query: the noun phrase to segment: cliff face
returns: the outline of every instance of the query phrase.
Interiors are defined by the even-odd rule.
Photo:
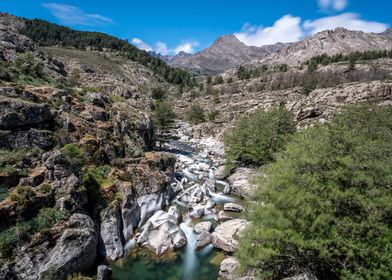
[[[151,150],[155,146],[153,125],[150,118],[151,88],[158,86],[171,90],[171,85],[163,82],[144,66],[120,57],[117,53],[68,50],[54,47],[42,49],[29,39],[18,32],[24,21],[3,13],[0,17],[0,55],[8,75],[4,81],[1,77],[0,96],[0,181],[2,195],[0,200],[0,279],[66,279],[71,273],[87,271],[93,267],[97,257],[116,259],[122,256],[125,243],[133,234],[134,230],[145,222],[154,212],[166,206],[177,191],[170,185],[173,178],[175,158]],[[32,68],[32,60],[39,66]],[[28,80],[20,78],[27,76]]]

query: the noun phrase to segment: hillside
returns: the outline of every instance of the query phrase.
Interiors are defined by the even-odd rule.
[[[160,75],[167,81],[174,84],[187,85],[192,83],[192,79],[188,73],[182,70],[172,68],[167,65],[161,60],[152,56],[146,52],[138,49],[124,40],[122,40],[106,34],[95,32],[77,31],[58,25],[41,20],[35,19],[34,20],[24,19],[19,27],[21,33],[27,36],[41,46],[55,46],[70,47],[84,50],[88,49],[109,52],[118,52],[121,56],[141,64],[152,70],[156,75]]]

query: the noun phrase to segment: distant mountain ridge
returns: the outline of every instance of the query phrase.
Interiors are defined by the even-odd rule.
[[[163,60],[173,67],[178,67],[202,74],[216,74],[252,61],[256,59],[261,59],[289,45],[280,43],[273,45],[269,45],[261,47],[248,46],[238,40],[236,36],[231,34],[220,37],[209,47],[193,55],[184,53],[180,53],[174,56],[160,56]]]
[[[293,43],[279,43],[272,45],[267,45],[260,47],[248,46],[241,42],[232,34],[221,36],[209,47],[192,55],[193,54],[180,53],[174,56],[158,56],[172,67],[177,67],[202,74],[216,74],[246,64],[283,64],[296,65],[304,62],[315,56],[325,54],[332,55],[340,53],[347,54],[357,51],[363,52],[373,50],[378,51],[392,49],[392,30],[391,28],[381,33],[367,33],[360,31],[353,31],[340,27],[333,30],[326,30]]]
[[[391,50],[392,48],[392,39],[391,30],[380,33],[367,33],[360,31],[354,31],[339,27],[334,30],[325,30],[294,43],[263,59],[253,62],[256,64],[273,64],[285,63],[289,65],[298,65],[306,61],[315,56],[325,54],[329,55],[342,54],[346,55],[350,53],[355,52]]]

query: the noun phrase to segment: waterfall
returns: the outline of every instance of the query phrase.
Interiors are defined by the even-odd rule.
[[[181,172],[183,172],[184,176],[188,178],[191,181],[198,181],[198,177],[194,174],[189,171],[188,169],[185,169]]]
[[[184,233],[186,235],[187,241],[185,252],[184,268],[183,275],[184,279],[190,280],[193,279],[194,272],[197,266],[197,262],[198,262],[196,255],[196,251],[197,235],[196,235],[191,227],[189,227],[190,219],[189,219],[182,223],[180,224],[180,228]]]
[[[220,204],[228,202],[233,202],[237,201],[236,199],[225,195],[222,193],[215,193],[210,191],[209,194],[210,195],[212,200],[217,203]]]

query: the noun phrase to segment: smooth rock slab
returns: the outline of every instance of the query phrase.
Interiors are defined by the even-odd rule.
[[[160,256],[169,251],[171,251],[175,248],[179,248],[185,245],[187,241],[186,237],[184,233],[178,226],[176,217],[165,212],[161,210],[153,215],[147,222],[138,240],[138,244],[146,247],[153,251],[156,255]]]
[[[222,223],[222,224],[218,225],[212,235],[212,242],[215,247],[220,249],[226,252],[234,252],[238,247],[238,242],[237,240],[243,230],[248,226],[249,222],[244,219],[234,219]]]
[[[69,220],[69,228],[65,230],[50,253],[49,260],[40,272],[40,279],[66,279],[69,274],[80,272],[84,272],[91,268],[95,260],[97,252],[98,239],[93,222],[89,216],[85,214],[73,214]]]

